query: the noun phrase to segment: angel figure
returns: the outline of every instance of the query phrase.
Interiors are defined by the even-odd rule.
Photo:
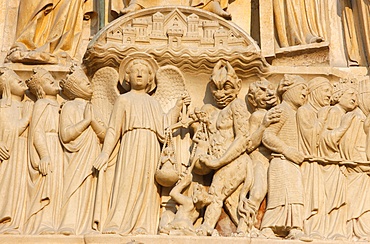
[[[1,179],[0,177],[1,187],[0,192],[2,199],[0,202],[0,232],[7,234],[21,234],[23,231],[24,218],[25,218],[23,210],[26,206],[27,165],[28,161],[27,152],[27,129],[31,118],[32,110],[31,102],[23,102],[24,94],[27,89],[26,85],[13,70],[4,68],[0,70],[0,92],[1,96],[0,103],[0,167]]]
[[[58,83],[48,71],[43,68],[36,68],[31,78],[26,81],[31,93],[35,95],[37,99],[34,106],[29,132],[28,143],[30,159],[29,172],[31,178],[29,186],[29,205],[26,222],[28,234],[55,234],[60,224],[60,214],[62,198],[63,182],[64,152],[59,137],[59,113],[60,107],[57,101],[57,97],[60,89]]]
[[[72,69],[70,74],[63,80],[60,83],[63,92],[70,100],[65,103],[61,111],[60,126],[59,131],[61,141],[64,147],[67,160],[64,172],[64,180],[61,220],[61,225],[58,232],[65,235],[76,234],[78,235],[92,232],[92,227],[93,211],[95,198],[97,178],[92,166],[93,161],[97,158],[101,150],[100,143],[104,140],[106,128],[96,117],[93,111],[93,106],[90,102],[93,94],[93,90],[90,82],[82,69]]]
[[[119,96],[114,105],[105,139],[101,153],[92,165],[98,170],[105,169],[110,156],[117,142],[120,141],[120,147],[116,163],[116,168],[109,212],[103,228],[103,233],[136,234],[156,234],[159,220],[160,198],[159,189],[154,177],[160,155],[160,141],[164,140],[165,119],[168,119],[168,124],[177,123],[183,104],[189,105],[190,97],[186,95],[178,99],[176,104],[166,117],[158,101],[147,93],[154,90],[156,85],[154,81],[155,69],[149,58],[143,54],[136,56],[129,56],[129,61],[125,63],[125,84],[130,90],[126,93]]]

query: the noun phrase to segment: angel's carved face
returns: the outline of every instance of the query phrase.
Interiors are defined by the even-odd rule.
[[[224,108],[234,100],[237,96],[241,88],[241,82],[236,75],[234,69],[233,71],[230,65],[227,67],[225,66],[217,70],[214,70],[211,80],[210,85],[210,89],[215,100],[219,108]]]
[[[148,66],[139,62],[138,63],[134,63],[130,68],[129,78],[129,82],[132,90],[145,90],[149,84],[150,72]]]

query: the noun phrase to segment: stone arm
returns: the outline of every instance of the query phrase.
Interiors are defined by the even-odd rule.
[[[108,128],[106,132],[105,138],[102,150],[102,153],[104,153],[110,156],[114,149],[121,135],[122,127],[123,124],[126,119],[125,112],[125,102],[126,104],[125,98],[121,97],[119,97],[116,101],[114,105],[109,123]]]
[[[208,166],[213,169],[217,169],[226,165],[232,162],[242,154],[246,151],[246,149],[250,143],[249,134],[249,125],[248,121],[250,114],[245,104],[242,100],[237,99],[232,102],[231,107],[233,119],[233,123],[234,135],[235,135],[234,140],[224,154],[211,165]]]
[[[22,112],[22,117],[18,122],[18,135],[20,136],[27,128],[29,124],[31,119],[33,106],[31,102],[30,101],[26,101],[24,104],[23,113]]]
[[[68,143],[74,140],[80,136],[90,125],[90,121],[89,120],[85,118],[79,122],[78,123],[74,123],[71,118],[71,114],[72,115],[76,113],[76,109],[74,106],[70,106],[72,105],[68,103],[66,104],[65,104],[61,112],[60,121],[60,137],[63,143]]]
[[[250,153],[253,151],[261,144],[262,140],[263,132],[265,131],[266,127],[262,122],[261,124],[261,119],[256,116],[255,113],[250,116],[249,122],[250,130],[249,128],[250,139],[250,143],[247,144],[246,152],[249,153]]]
[[[277,135],[286,121],[287,119],[287,115],[282,114],[281,119],[280,117],[280,122],[272,125],[267,128],[264,132],[262,138],[262,142],[265,146],[271,150],[276,153],[283,154],[284,156],[284,150],[289,147],[289,146],[284,143]]]

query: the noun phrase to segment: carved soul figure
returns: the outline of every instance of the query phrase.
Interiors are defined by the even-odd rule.
[[[200,0],[186,1],[191,3],[186,4],[182,3],[185,1],[177,0],[164,1],[158,0],[111,0],[111,9],[117,16],[125,14],[139,10],[145,8],[164,5],[188,5],[206,10],[216,14],[226,19],[231,19],[231,15],[226,11],[229,1],[227,0]]]
[[[306,155],[314,159],[318,157],[318,150],[317,145],[323,126],[323,121],[318,120],[318,112],[321,108],[329,106],[332,93],[332,86],[327,78],[318,77],[308,81],[308,102],[297,110],[297,121],[299,137],[299,150]],[[316,239],[320,239],[324,238],[325,228],[325,221],[326,217],[325,212],[325,194],[324,175],[325,167],[316,161],[314,160],[310,161],[306,160],[301,166],[305,191],[305,202],[304,229],[305,233]]]
[[[106,128],[98,122],[93,111],[93,106],[90,102],[93,92],[90,82],[85,74],[80,68],[71,72],[65,80],[60,81],[63,92],[70,100],[65,103],[61,111],[60,128],[60,135],[61,141],[65,149],[66,161],[64,172],[64,179],[63,196],[61,218],[61,224],[59,232],[63,234],[85,234],[91,232],[97,179],[92,164],[99,154],[101,150],[100,143],[104,140]]]
[[[60,89],[58,84],[49,72],[42,68],[36,68],[31,78],[27,80],[27,84],[30,90],[37,98],[32,115],[29,132],[28,143],[30,158],[29,172],[31,179],[29,185],[29,202],[26,221],[28,234],[55,234],[59,226],[63,187],[63,182],[64,152],[58,135],[59,129],[59,113],[60,107],[57,101],[57,95]]]
[[[323,129],[320,136],[318,152],[319,156],[325,159],[323,163],[327,164],[323,167],[325,194],[325,237],[329,239],[341,240],[345,240],[347,237],[346,223],[348,214],[347,193],[347,178],[345,174],[345,166],[338,164],[342,162],[340,147],[346,144],[353,146],[352,140],[344,140],[344,136],[351,124],[356,114],[349,112],[354,110],[358,106],[357,99],[357,91],[352,87],[345,83],[338,83],[334,85],[334,91],[330,102],[335,106],[320,109],[318,119],[324,122]]]
[[[303,161],[305,156],[302,152],[298,151],[298,132],[296,120],[296,110],[306,102],[307,88],[304,79],[299,76],[293,75],[285,75],[279,84],[277,92],[281,96],[282,100],[281,104],[277,106],[282,110],[280,121],[265,130],[262,141],[266,147],[274,152],[274,158],[271,160],[268,175],[268,199],[266,212],[262,220],[262,234],[270,238],[275,238],[274,232],[279,235],[287,235],[287,238],[292,238],[294,239],[303,238],[303,224],[304,198],[303,185],[300,165]]]
[[[19,234],[23,232],[23,226],[25,218],[24,209],[26,208],[27,184],[27,167],[28,160],[27,137],[27,129],[31,118],[32,110],[31,102],[22,102],[27,86],[14,71],[6,68],[0,70],[0,92],[1,96],[0,103],[0,170],[1,176],[0,180],[1,184],[0,194],[2,198],[0,202],[0,229],[1,233],[9,234],[14,233]]]
[[[117,158],[111,202],[107,218],[103,228],[103,233],[138,234],[156,234],[159,220],[160,198],[158,185],[155,181],[154,175],[160,155],[160,143],[164,138],[165,120],[167,119],[169,125],[177,122],[183,103],[190,104],[190,98],[185,96],[178,100],[175,106],[166,117],[157,100],[146,93],[154,89],[154,69],[148,61],[144,59],[137,58],[127,63],[125,81],[130,88],[129,92],[119,96],[115,103],[103,147],[102,152],[94,163],[94,167],[99,170],[104,169],[116,144],[120,140],[120,149]]]

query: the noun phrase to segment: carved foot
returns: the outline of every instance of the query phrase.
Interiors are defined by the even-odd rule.
[[[204,223],[196,230],[197,235],[200,236],[211,236],[213,232],[214,229],[209,226],[208,224]]]
[[[59,234],[68,235],[66,236],[71,235],[75,235],[74,229],[72,228],[61,228],[58,232]]]
[[[40,235],[53,235],[57,233],[54,229],[50,228],[46,228],[40,232]]]
[[[261,238],[274,239],[281,239],[277,237],[271,228],[264,228],[260,233],[259,237]]]
[[[1,233],[3,234],[10,235],[20,235],[21,233],[19,229],[10,228],[5,230]]]
[[[106,228],[108,229],[104,229],[102,232],[102,234],[117,234],[117,232],[118,232],[116,228]]]
[[[286,238],[287,239],[299,240],[302,241],[309,242],[313,241],[313,239],[303,233],[303,231],[298,229],[291,229],[289,233]]]
[[[138,228],[137,228],[132,231],[132,235],[147,235],[148,233],[146,229],[140,227]]]
[[[228,20],[231,20],[232,17],[231,14],[222,9],[219,2],[213,1],[211,1],[203,7],[203,9],[216,14]]]
[[[53,64],[58,63],[58,59],[53,55],[49,53],[45,52],[31,51],[24,51],[17,49],[15,49],[10,51],[8,57],[7,55],[7,60],[12,62],[15,63],[36,64]]]
[[[141,5],[134,3],[135,4],[130,4],[128,7],[124,8],[120,11],[120,14],[123,15],[133,12],[137,11],[141,9],[142,9]]]
[[[322,37],[315,37],[317,36],[313,37],[309,40],[309,43],[320,43],[324,41],[324,38]]]

